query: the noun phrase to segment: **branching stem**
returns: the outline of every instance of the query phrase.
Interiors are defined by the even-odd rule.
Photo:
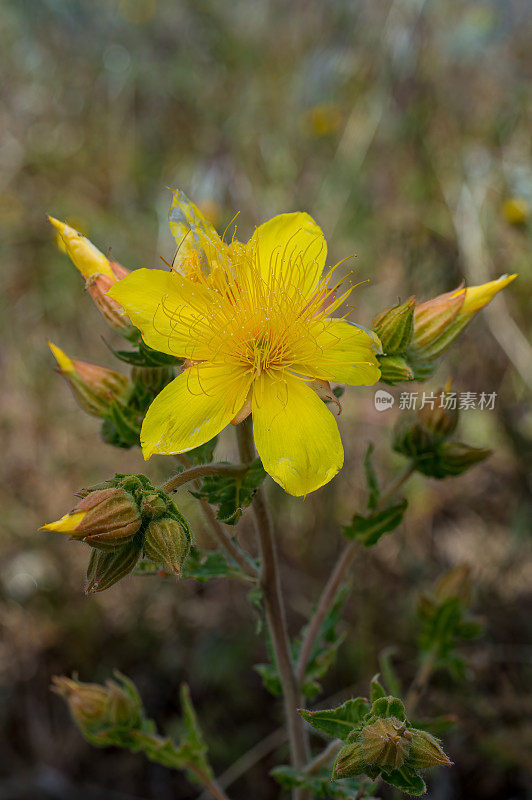
[[[163,484],[161,488],[166,492],[174,492],[180,487],[189,482],[194,481],[203,477],[214,475],[224,475],[232,477],[237,477],[247,472],[248,466],[244,464],[233,464],[211,463],[209,464],[203,464],[189,467]]]
[[[240,567],[248,576],[255,579],[258,578],[258,571],[254,565],[244,554],[235,543],[222,524],[217,518],[214,511],[208,502],[204,498],[200,498],[199,501],[202,511],[207,522],[214,537],[229,555]],[[186,471],[190,473],[193,468],[185,454],[176,454],[176,459],[185,467]],[[199,484],[196,483],[195,488],[199,489]]]

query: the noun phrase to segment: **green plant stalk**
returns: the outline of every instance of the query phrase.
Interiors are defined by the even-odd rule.
[[[199,501],[203,514],[209,526],[214,537],[227,553],[250,578],[258,579],[258,572],[255,566],[241,551],[227,532],[222,524],[217,518],[214,511],[208,502],[204,498],[200,498]],[[194,468],[185,454],[176,454],[175,458],[182,464],[189,473]],[[200,488],[197,482],[195,488]],[[189,479],[197,481],[197,477],[194,479]]]
[[[413,715],[420,699],[427,687],[437,660],[437,649],[434,648],[425,654],[425,658],[421,662],[405,699],[405,704],[409,714]]]
[[[210,463],[190,467],[167,481],[160,487],[166,492],[174,492],[180,487],[187,483],[209,475],[219,475],[238,476],[245,473],[248,468],[246,464],[223,464]]]
[[[307,747],[303,721],[297,710],[299,694],[290,651],[290,643],[287,629],[285,609],[281,591],[277,552],[271,518],[262,485],[255,494],[252,503],[255,525],[261,548],[261,567],[260,582],[263,593],[266,618],[270,634],[282,689],[291,755],[291,761],[294,768],[301,769],[307,761]],[[237,434],[240,458],[243,463],[251,463],[255,456],[249,417],[237,426]],[[296,790],[293,798],[303,798],[302,794]]]

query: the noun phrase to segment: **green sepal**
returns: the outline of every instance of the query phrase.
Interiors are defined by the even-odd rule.
[[[203,478],[200,491],[191,493],[196,497],[206,499],[210,504],[218,507],[217,517],[227,524],[235,525],[241,516],[245,507],[251,503],[254,493],[267,475],[258,457],[247,469],[237,476],[215,475]]]
[[[372,707],[366,698],[358,697],[346,701],[337,708],[313,711],[300,708],[299,713],[311,726],[333,738],[337,738],[346,741],[355,727],[358,726]]]
[[[143,340],[139,331],[137,331],[137,336],[131,340],[132,344],[137,346],[135,350],[115,350],[106,342],[107,346],[118,359],[132,366],[143,367],[178,366],[183,364],[183,359],[175,356],[157,351],[149,347]]]
[[[383,311],[374,318],[372,326],[374,331],[380,339],[384,354],[394,355],[403,353],[411,341],[414,327],[414,316],[415,300],[412,296],[408,301],[398,304]]]
[[[92,549],[87,570],[87,585],[85,590],[86,594],[104,591],[132,572],[140,556],[141,550],[140,541],[138,535],[132,541],[116,551],[107,551],[96,549]]]
[[[409,364],[403,356],[395,355],[378,355],[377,357],[381,373],[380,381],[389,385],[394,385],[401,382],[409,382],[414,380],[414,372]]]
[[[401,523],[408,504],[405,499],[399,503],[379,512],[375,512],[370,515],[363,515],[355,514],[350,524],[343,527],[343,534],[347,539],[352,540],[357,539],[366,547],[370,547],[376,544],[383,535],[392,531],[398,527]]]

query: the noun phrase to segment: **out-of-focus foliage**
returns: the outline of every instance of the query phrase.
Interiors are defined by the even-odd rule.
[[[71,503],[72,486],[91,484],[105,474],[146,471],[138,449],[119,451],[98,441],[98,421],[82,414],[56,375],[45,339],[52,335],[69,354],[114,367],[105,343],[122,350],[124,341],[104,326],[75,269],[55,245],[45,211],[86,233],[101,251],[130,268],[172,260],[174,244],[166,221],[171,187],[182,186],[221,230],[237,212],[243,240],[255,224],[281,211],[308,210],[319,221],[331,245],[330,262],[355,252],[359,257],[338,268],[364,284],[356,291],[357,319],[368,328],[377,312],[413,295],[421,301],[466,282],[479,283],[507,272],[521,275],[469,328],[427,388],[435,391],[450,374],[457,391],[498,393],[494,410],[464,410],[456,436],[474,446],[490,446],[497,454],[458,480],[432,481],[416,475],[406,492],[410,522],[366,552],[347,609],[342,657],[323,680],[325,696],[348,684],[357,695],[376,666],[373,654],[392,642],[402,650],[400,681],[407,686],[416,669],[416,597],[445,570],[465,561],[472,563],[478,608],[489,623],[485,638],[460,646],[467,656],[466,684],[459,684],[445,671],[437,672],[427,713],[458,715],[460,724],[447,740],[455,769],[438,772],[433,794],[473,798],[525,797],[530,767],[530,701],[526,700],[530,596],[529,489],[532,419],[525,400],[530,367],[529,331],[532,170],[530,163],[530,4],[524,0],[406,0],[310,2],[183,0],[4,0],[0,25],[0,86],[1,428],[0,500],[2,507],[0,586],[1,796],[11,800],[72,798],[190,797],[186,780],[122,751],[95,751],[74,735],[65,710],[47,691],[51,674],[79,670],[82,680],[104,680],[117,665],[138,684],[150,715],[179,738],[175,698],[181,679],[190,680],[196,705],[210,704],[204,727],[216,773],[269,734],[279,721],[270,697],[247,665],[265,660],[242,582],[132,578],[88,601],[78,589],[88,553],[35,531],[44,519],[56,519]],[[367,504],[361,461],[369,440],[381,442],[395,421],[400,389],[420,389],[414,382],[391,388],[395,409],[375,411],[372,389],[349,394],[340,420],[347,466],[329,489],[293,506],[272,489],[279,512],[291,630],[301,627],[341,544],[340,527]],[[276,798],[279,787],[261,780],[273,760],[268,755],[230,789],[232,798]],[[372,458],[381,485],[402,460],[380,444]],[[204,577],[233,567],[209,561],[195,567]],[[218,458],[235,456],[225,434],[216,445]],[[191,520],[204,548],[210,546],[200,518]],[[183,490],[178,501],[188,515],[195,508]],[[148,477],[158,482],[162,468],[154,458]]]

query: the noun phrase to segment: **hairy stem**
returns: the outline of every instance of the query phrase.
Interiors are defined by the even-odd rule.
[[[222,524],[216,517],[215,513],[210,505],[204,498],[200,498],[199,501],[203,514],[209,526],[213,536],[229,555],[240,567],[248,576],[255,579],[258,578],[258,571],[254,565],[244,554],[235,543]],[[185,454],[176,454],[176,459],[189,471],[193,468]],[[196,477],[195,484],[195,488],[199,490],[199,484]]]
[[[211,795],[216,800],[229,800],[228,796],[219,784],[214,778],[210,778],[200,769],[191,765],[187,768],[192,772],[203,785],[207,793]]]
[[[355,556],[358,544],[355,540],[345,545],[334,567],[324,588],[313,616],[310,621],[302,642],[296,668],[296,676],[299,686],[303,680],[307,665],[311,656],[314,645],[324,621],[337,593],[347,574]],[[397,492],[415,470],[415,464],[409,464],[397,477],[380,496],[379,507],[384,506]]]
[[[194,481],[200,478],[212,475],[222,475],[238,477],[246,472],[248,468],[246,464],[235,464],[212,463],[193,466],[187,469],[165,482],[161,488],[166,492],[171,492],[175,491],[180,487],[189,482]]]
[[[252,501],[255,525],[260,544],[262,561],[260,581],[263,593],[266,618],[270,634],[282,689],[292,764],[297,769],[301,769],[306,761],[306,744],[303,720],[298,712],[298,690],[291,656],[284,604],[281,591],[277,552],[269,510],[263,488],[259,487]],[[254,448],[249,418],[236,427],[241,461],[249,463],[254,457]]]

